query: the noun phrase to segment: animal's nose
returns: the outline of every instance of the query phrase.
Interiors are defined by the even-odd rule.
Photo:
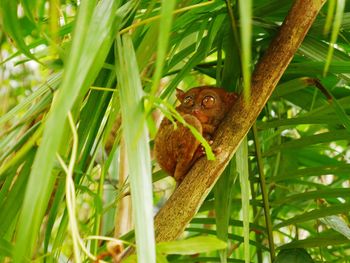
[[[199,114],[200,112],[201,111],[197,108],[196,108],[192,110],[193,114]]]

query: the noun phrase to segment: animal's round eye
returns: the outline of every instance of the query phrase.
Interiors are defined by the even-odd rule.
[[[185,99],[183,100],[183,104],[186,106],[193,106],[194,102],[193,98],[190,96],[189,96],[185,97]]]
[[[212,96],[208,95],[207,97],[206,95],[202,101],[202,105],[206,108],[210,108],[214,106],[215,102],[215,98]]]

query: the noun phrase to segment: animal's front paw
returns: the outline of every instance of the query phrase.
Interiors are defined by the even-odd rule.
[[[199,157],[205,156],[206,152],[205,154],[205,148],[201,145],[199,145],[194,155],[196,159],[201,158]]]
[[[218,148],[213,149],[213,153],[216,154],[218,154],[222,152],[222,148],[220,147],[216,147]]]

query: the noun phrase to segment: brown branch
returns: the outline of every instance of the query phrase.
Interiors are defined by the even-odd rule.
[[[212,188],[233,155],[236,151],[241,141],[248,132],[266,103],[278,82],[297,50],[325,1],[326,0],[296,0],[293,5],[286,18],[277,35],[256,67],[252,77],[251,100],[247,102],[240,98],[227,117],[220,126],[214,139],[213,149],[219,147],[223,150],[216,157],[216,161],[208,161],[203,158],[196,163],[183,181],[155,217],[155,224],[156,238],[157,242],[173,240],[180,236],[189,222],[199,209],[203,201]]]

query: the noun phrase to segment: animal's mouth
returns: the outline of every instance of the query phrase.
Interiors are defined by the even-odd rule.
[[[208,116],[205,115],[205,114],[198,110],[194,110],[193,113],[194,116],[202,123],[207,123],[209,120]]]

